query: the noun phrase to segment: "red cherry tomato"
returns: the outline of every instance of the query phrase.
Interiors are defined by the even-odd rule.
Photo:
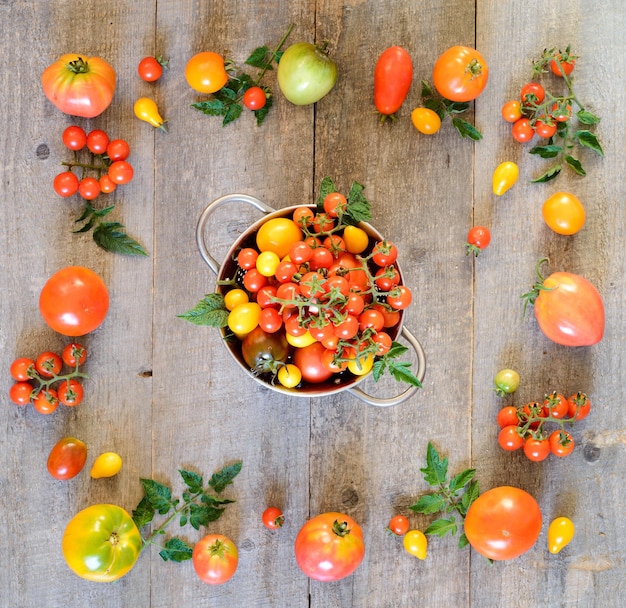
[[[263,525],[269,529],[274,530],[279,528],[283,526],[285,519],[283,513],[279,508],[275,507],[269,507],[262,513],[262,519]]]
[[[246,90],[243,96],[243,105],[249,109],[254,111],[262,109],[267,104],[267,96],[264,90],[258,86],[253,86]]]
[[[78,151],[84,148],[87,143],[87,136],[84,130],[79,126],[74,125],[72,126],[68,126],[64,131],[62,135],[62,141],[67,148],[74,151]]]
[[[530,123],[530,120],[527,118],[522,118],[513,123],[511,131],[512,136],[517,142],[524,143],[531,141],[533,139],[535,132]]]
[[[142,58],[138,65],[138,73],[141,79],[147,82],[155,82],[162,76],[164,62],[158,58],[151,56]]]

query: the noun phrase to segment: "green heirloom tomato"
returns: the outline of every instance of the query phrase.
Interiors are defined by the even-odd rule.
[[[86,508],[75,515],[66,526],[62,542],[62,551],[67,564],[74,573],[87,580],[98,582],[111,582],[120,578],[130,571],[135,564],[142,548],[142,541],[140,533],[131,516],[119,506],[108,504],[97,504]]]
[[[334,86],[337,78],[337,69],[335,64],[328,56],[324,50],[310,43],[300,42],[290,46],[281,57],[277,72],[278,83],[282,92],[289,101],[296,105],[308,105],[316,102],[329,93]]]

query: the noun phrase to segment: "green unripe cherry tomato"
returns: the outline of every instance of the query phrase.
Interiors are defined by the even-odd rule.
[[[520,375],[514,370],[506,368],[499,371],[494,378],[495,390],[498,395],[501,396],[515,392],[518,388],[520,383]]]

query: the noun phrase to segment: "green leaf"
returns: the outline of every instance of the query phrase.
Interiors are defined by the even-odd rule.
[[[215,521],[220,518],[224,510],[225,509],[216,508],[206,504],[199,505],[193,502],[190,506],[190,515],[189,522],[194,529],[198,530],[202,526],[206,526],[211,522]]]
[[[434,521],[428,526],[424,532],[425,535],[435,535],[442,537],[449,533],[455,535],[458,529],[457,523],[453,516],[448,519],[441,518]]]
[[[323,211],[323,204],[325,197],[329,194],[337,191],[334,182],[329,176],[325,176],[320,185],[319,193],[316,202],[316,206],[319,211]]]
[[[144,488],[145,496],[149,502],[149,503],[159,514],[163,515],[167,514],[174,505],[170,488],[165,485],[150,479],[141,478],[140,480]]]
[[[452,119],[452,124],[462,137],[471,139],[475,141],[478,141],[482,139],[482,134],[472,125],[468,122],[463,120],[458,117],[454,116]]]
[[[433,98],[435,95],[433,90],[431,86],[426,80],[422,80],[421,83],[422,88],[421,89],[421,95],[423,99],[424,97],[424,101],[429,98]]]
[[[179,525],[182,527],[186,525],[188,521],[188,515],[187,511],[185,511],[180,514]]]
[[[246,60],[245,63],[254,67],[271,69],[271,65],[268,66],[269,61],[267,60],[272,57],[267,57],[271,50],[266,46],[262,46],[256,48]]]
[[[387,366],[386,358],[382,357],[375,359],[372,369],[372,373],[373,379],[377,382],[384,373],[385,373]]]
[[[192,107],[198,110],[207,115],[214,116],[222,116],[226,113],[227,109],[226,105],[222,101],[218,99],[213,98],[208,100],[203,101],[192,104],[191,108]]]
[[[102,222],[94,229],[93,238],[98,246],[107,251],[120,254],[134,256],[147,256],[148,254],[144,247],[134,239],[126,234],[123,230],[124,226],[118,222]]]
[[[458,547],[462,549],[463,548],[469,544],[469,542],[465,533],[462,533],[459,538]]]
[[[182,318],[196,325],[203,326],[208,326],[221,328],[226,326],[229,313],[225,306],[223,296],[217,293],[206,294],[204,298],[198,302],[195,307],[182,314],[176,316]]]
[[[235,503],[237,501],[230,499],[218,498],[209,494],[205,493],[200,498],[201,502],[205,503],[209,505],[217,506]]]
[[[405,346],[393,340],[390,350],[386,353],[385,358],[390,359],[396,358],[402,355],[408,351],[408,347]]]
[[[576,159],[570,155],[566,155],[564,159],[567,163],[578,175],[585,176],[586,172],[583,167],[579,160]]]
[[[138,505],[132,512],[132,518],[139,529],[151,523],[154,517],[155,511],[147,496],[144,495]]]
[[[557,164],[548,170],[537,178],[530,181],[533,183],[544,183],[552,180],[556,178],[560,174],[561,170],[561,165]]]
[[[238,103],[233,103],[229,105],[229,106],[222,122],[222,126],[226,126],[236,120],[241,114],[243,110],[243,105]]]
[[[228,485],[232,484],[233,480],[240,473],[242,466],[242,462],[239,461],[231,465],[225,467],[217,473],[214,473],[209,481],[209,486],[213,488],[216,493],[221,493]]]
[[[97,219],[95,215],[93,215],[88,219],[90,220],[79,229],[78,229],[72,232],[75,233],[83,233],[87,232],[92,229],[95,223],[96,223]]]
[[[428,494],[421,496],[415,504],[409,507],[409,509],[415,512],[423,514],[429,514],[441,511],[446,507],[446,500],[439,494],[434,493],[432,494]]]
[[[411,363],[407,362],[399,362],[392,360],[387,361],[389,371],[395,380],[402,382],[421,388],[422,384],[418,378],[414,375],[410,369]]]
[[[103,217],[109,214],[115,207],[115,205],[110,205],[101,209],[93,209],[93,214],[98,217]]]
[[[603,150],[597,138],[594,134],[587,130],[580,130],[575,133],[574,137],[578,142],[581,145],[592,150],[601,156],[605,156]]]
[[[368,222],[372,219],[370,203],[362,193],[365,187],[356,181],[352,183],[347,199],[346,216],[343,216],[347,223],[352,223],[357,224],[362,221]]]
[[[164,561],[183,562],[192,558],[193,549],[186,542],[179,538],[174,537],[167,540],[159,554]]]
[[[273,97],[271,93],[268,88],[263,88],[266,94],[266,103],[264,107],[258,110],[254,110],[254,114],[257,122],[257,126],[260,126],[268,115],[270,109],[273,105]]]
[[[81,214],[75,221],[75,223],[78,223],[83,221],[87,219],[95,210],[89,203],[86,203]]]
[[[561,152],[563,148],[557,145],[544,145],[542,146],[535,146],[529,150],[529,154],[537,155],[543,158],[553,158],[557,156]]]
[[[426,459],[427,467],[419,469],[424,475],[425,480],[429,485],[434,486],[445,484],[447,475],[448,460],[446,457],[441,458],[436,449],[430,441],[427,446],[427,455]]]
[[[469,109],[469,103],[465,102],[452,102],[448,100],[444,100],[444,103],[447,109],[448,113],[453,114],[463,113]]]
[[[194,472],[181,469],[178,470],[185,484],[193,494],[198,493],[202,491],[203,485],[203,480],[202,476]]]
[[[479,486],[477,480],[472,480],[467,487],[465,492],[462,497],[461,502],[461,506],[465,514],[472,503],[478,498],[479,494]]]
[[[450,491],[455,492],[463,487],[471,481],[475,474],[475,469],[467,469],[460,473],[453,478],[450,482],[449,487]]]
[[[599,123],[601,118],[585,110],[579,110],[576,115],[578,119],[582,124],[586,124],[590,125]]]

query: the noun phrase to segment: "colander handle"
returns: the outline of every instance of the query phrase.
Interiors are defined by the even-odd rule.
[[[415,394],[419,387],[411,385],[408,389],[396,397],[384,398],[379,398],[369,395],[359,388],[355,387],[349,388],[348,391],[361,400],[370,405],[384,407],[395,406],[405,401]],[[415,376],[422,382],[425,374],[426,364],[426,358],[424,350],[420,343],[406,327],[403,327],[401,331],[402,335],[414,350],[417,355],[417,369]]]
[[[231,203],[242,203],[247,204],[266,214],[274,212],[274,209],[257,198],[246,194],[229,194],[221,197],[215,200],[208,205],[201,214],[196,227],[196,241],[201,256],[214,273],[218,276],[220,269],[220,265],[214,257],[209,252],[205,239],[206,225],[210,217],[218,208]]]

